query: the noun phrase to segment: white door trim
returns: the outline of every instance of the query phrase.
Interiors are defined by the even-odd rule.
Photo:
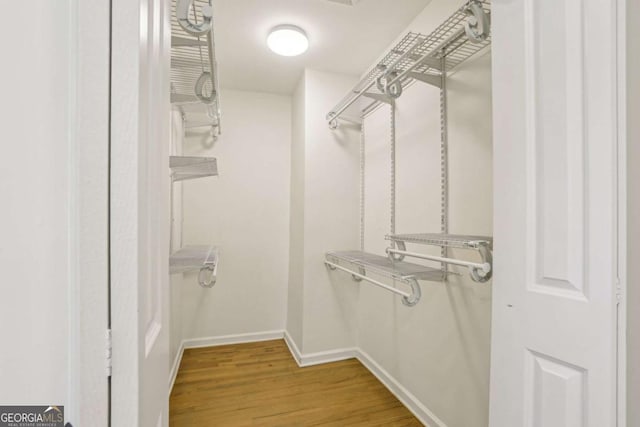
[[[627,0],[617,0],[617,92],[618,102],[617,109],[618,131],[617,144],[618,156],[617,160],[618,176],[618,196],[617,204],[618,210],[618,234],[617,257],[619,305],[618,310],[618,378],[617,401],[618,414],[617,427],[627,427],[627,289],[628,285],[627,278],[627,175],[627,60],[626,56],[627,42]]]
[[[111,98],[112,109],[111,126],[110,227],[111,277],[111,320],[113,347],[111,422],[112,426],[139,425],[139,364],[145,349],[140,345],[139,328],[132,314],[137,311],[139,296],[138,254],[139,250],[138,197],[139,173],[139,74],[141,50],[140,45],[140,1],[113,0],[112,5],[112,29]]]
[[[109,388],[105,365],[105,333],[108,327],[109,269],[108,237],[109,169],[109,88],[110,0],[72,0],[69,6],[71,15],[69,31],[73,62],[69,78],[71,113],[69,149],[70,163],[69,186],[70,190],[69,247],[69,310],[68,407],[64,409],[67,420],[75,426],[90,425],[98,427],[109,425]]]

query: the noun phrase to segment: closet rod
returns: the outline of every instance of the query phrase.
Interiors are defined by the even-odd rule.
[[[412,257],[428,260],[450,264],[462,266],[466,267],[472,270],[478,270],[484,273],[484,275],[488,274],[491,270],[491,263],[478,263],[460,260],[452,258],[435,256],[428,255],[417,253],[394,249],[392,248],[387,248],[386,250],[387,254],[397,254]]]
[[[373,284],[389,291],[402,296],[408,298],[412,296],[412,294],[395,288],[393,287],[377,281],[359,273],[358,273],[336,264],[325,260],[325,264],[332,269],[338,269],[351,274],[356,277],[360,279],[364,280]]]

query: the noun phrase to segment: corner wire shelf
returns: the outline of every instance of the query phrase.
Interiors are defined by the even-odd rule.
[[[417,282],[419,280],[442,282],[448,273],[442,270],[406,262],[396,261],[389,257],[372,254],[361,251],[332,251],[325,254],[325,264],[332,270],[338,269],[351,274],[353,279],[357,281],[364,280],[375,285],[402,296],[402,303],[407,306],[414,306],[420,300],[421,290]],[[410,293],[378,281],[367,276],[371,273],[396,281],[400,281],[411,287]],[[356,270],[344,267],[342,263],[347,263],[353,266]]]
[[[187,246],[178,250],[170,256],[170,274],[177,274],[198,271],[198,282],[203,287],[210,288],[214,286],[217,278],[217,272],[219,260],[219,252],[218,248],[214,246],[197,245],[195,246]]]
[[[487,281],[492,277],[493,265],[492,258],[493,238],[488,236],[461,235],[440,233],[418,233],[414,234],[401,234],[387,235],[386,239],[392,241],[397,248],[387,248],[387,253],[391,259],[402,261],[405,256],[428,260],[443,263],[443,265],[452,264],[467,267],[471,277],[474,281],[483,283]],[[406,243],[438,246],[446,248],[454,248],[475,250],[480,254],[481,262],[475,262],[465,261],[453,258],[435,256],[406,251]]]
[[[170,165],[172,181],[176,182],[181,181],[219,175],[218,174],[217,162],[216,158],[206,157],[180,156],[170,156]]]
[[[361,123],[363,117],[383,103],[390,104],[401,95],[404,88],[416,81],[427,83],[442,88],[442,80],[446,73],[491,44],[489,32],[490,22],[490,0],[469,0],[429,35],[410,32],[377,64],[354,87],[326,116],[329,126],[334,129],[338,126],[338,119],[357,123]],[[368,98],[368,103],[356,102],[364,98]]]
[[[221,133],[221,114],[217,63],[215,55],[215,46],[213,24],[211,8],[211,0],[172,0],[171,35],[171,67],[170,71],[171,91],[171,103],[189,118],[186,124],[187,128],[210,127],[215,138]],[[186,10],[186,17],[182,20],[180,10]]]

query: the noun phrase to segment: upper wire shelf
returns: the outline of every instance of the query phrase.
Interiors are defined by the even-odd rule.
[[[216,158],[206,157],[184,156],[170,156],[170,165],[172,180],[174,181],[180,181],[218,175],[217,162]]]
[[[185,113],[196,111],[206,120],[199,120],[199,126],[211,126],[215,137],[221,133],[221,114],[217,63],[216,61],[211,0],[172,0],[171,35],[171,68],[170,72],[171,90],[171,103],[179,108]]]
[[[456,235],[458,234],[429,233],[418,233],[414,234],[403,234],[387,235],[386,239],[391,241],[422,244],[456,248],[467,249],[476,249],[482,246],[486,246],[492,249],[493,243],[493,238],[488,236]]]
[[[338,119],[357,122],[382,103],[391,103],[402,94],[403,89],[414,81],[421,81],[441,88],[443,75],[481,50],[490,45],[490,0],[467,0],[464,5],[428,35],[412,32],[408,33],[386,56],[370,70],[338,104],[327,114],[326,118],[331,128],[338,127]],[[363,102],[361,98],[366,98],[368,102]]]
[[[441,263],[445,266],[449,264],[468,267],[470,276],[474,281],[482,283],[486,282],[492,277],[493,265],[492,255],[493,243],[493,238],[488,236],[459,235],[455,234],[433,233],[419,233],[415,234],[401,234],[387,235],[386,239],[392,241],[398,247],[389,247],[386,251],[390,258],[397,261],[402,261],[405,256],[428,260]],[[405,243],[410,243],[440,246],[444,248],[452,248],[469,249],[477,251],[481,259],[481,262],[475,262],[463,260],[456,258],[444,257],[407,251]]]
[[[194,246],[187,246],[178,250],[170,256],[170,274],[177,274],[194,271],[199,271],[198,276],[198,281],[201,286],[206,287],[211,287],[215,284],[217,277],[217,272],[219,260],[219,252],[218,248],[214,246],[198,245]]]

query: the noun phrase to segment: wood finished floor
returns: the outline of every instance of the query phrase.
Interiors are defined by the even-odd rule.
[[[302,368],[298,367],[283,340],[185,350],[170,401],[170,427],[208,426],[423,426],[358,360],[354,359]]]

